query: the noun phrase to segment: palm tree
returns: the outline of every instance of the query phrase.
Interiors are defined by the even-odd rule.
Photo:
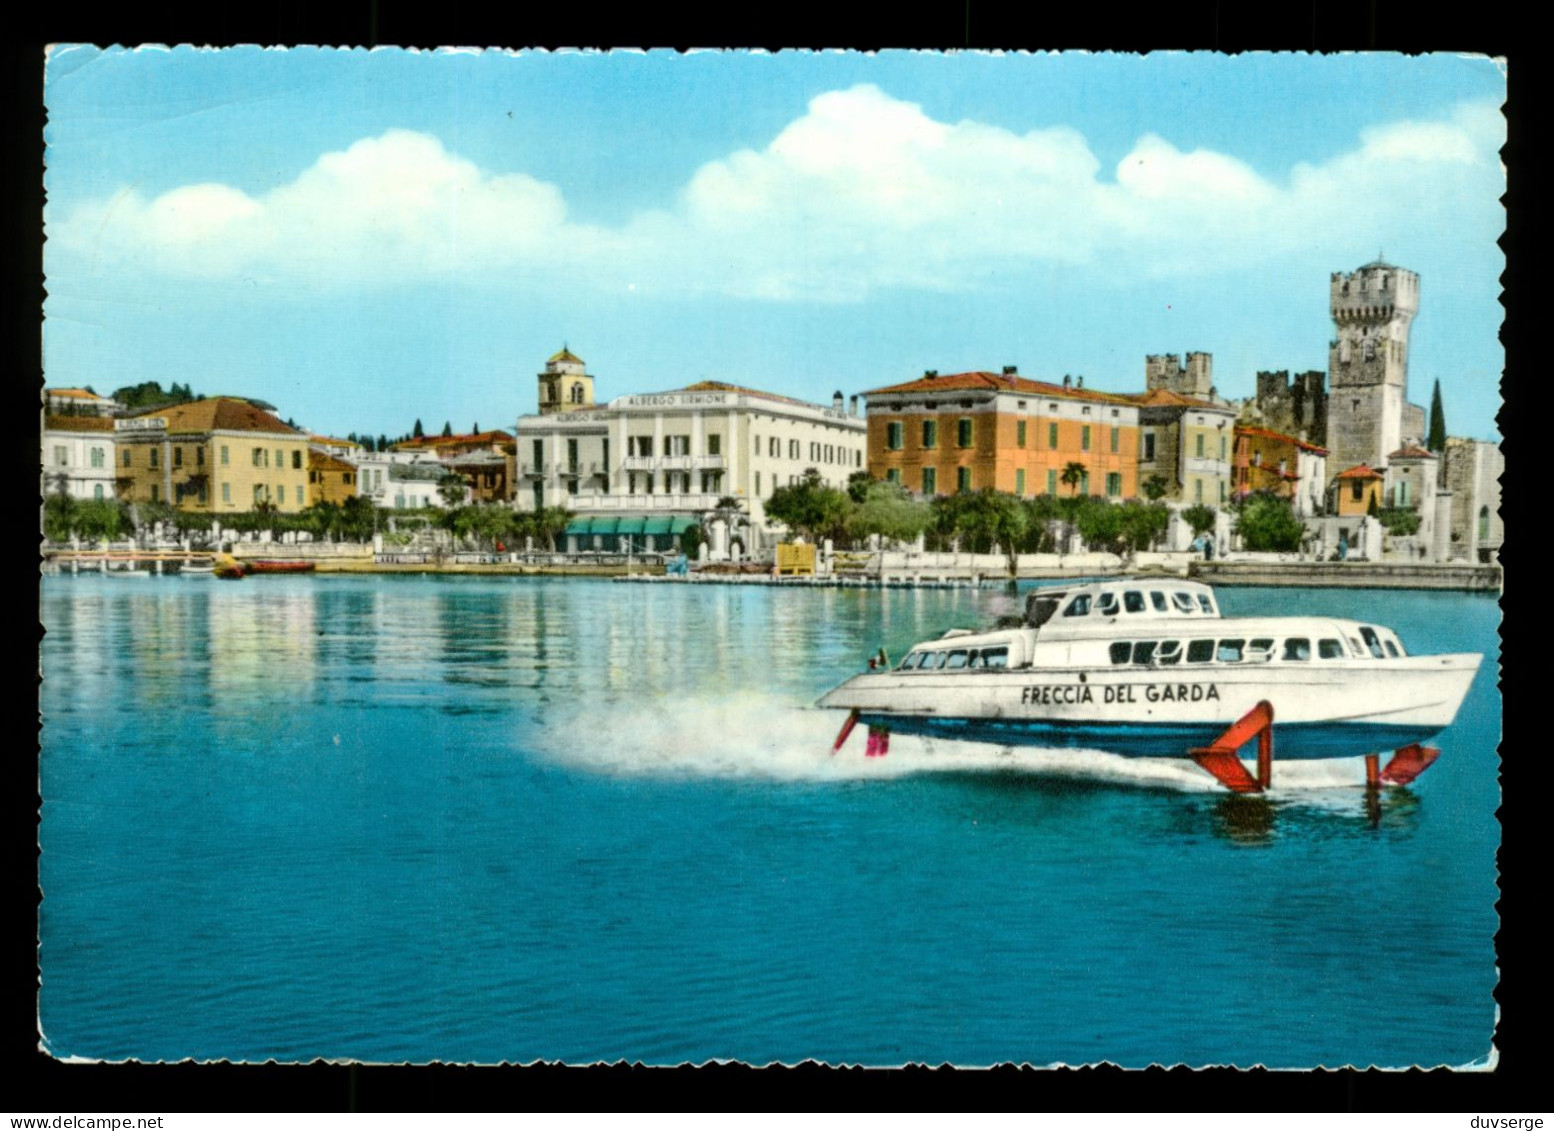
[[[1080,486],[1087,478],[1087,470],[1086,465],[1079,461],[1070,461],[1065,466],[1059,477],[1063,484],[1070,487],[1075,497]]]

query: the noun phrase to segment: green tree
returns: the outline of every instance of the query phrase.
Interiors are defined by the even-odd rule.
[[[1381,523],[1388,533],[1397,536],[1409,536],[1418,532],[1421,522],[1420,514],[1411,508],[1405,507],[1382,508],[1378,516]]]
[[[863,484],[862,498],[854,497],[855,506],[846,518],[847,533],[856,543],[876,534],[888,540],[906,542],[913,541],[927,529],[934,517],[929,504],[914,499],[902,485],[884,481],[869,480]],[[848,490],[850,496],[855,484],[850,480]]]
[[[1086,544],[1092,550],[1120,554],[1125,547],[1123,535],[1124,529],[1124,519],[1122,507],[1098,498],[1089,497],[1080,500],[1074,514],[1073,523]]]
[[[556,552],[557,540],[563,536],[574,515],[566,508],[545,506],[534,512],[525,512],[519,517],[523,520],[520,528],[523,534],[533,537],[537,543],[543,544],[549,552]]]
[[[452,437],[451,422],[445,421],[444,427],[441,433],[441,437]]]
[[[847,480],[846,490],[849,497],[855,504],[864,504],[870,485],[876,482],[866,469],[861,469],[852,473]]]
[[[1051,553],[1056,551],[1057,543],[1052,531],[1053,524],[1063,519],[1064,515],[1062,504],[1068,502],[1049,495],[1038,495],[1021,501],[1026,513],[1025,530],[1020,547],[1022,552]]]
[[[351,496],[341,506],[335,529],[342,540],[357,542],[366,542],[371,540],[376,531],[377,523],[377,508],[370,498],[363,496]]]
[[[1428,430],[1427,448],[1433,452],[1445,452],[1447,433],[1439,379],[1434,384]]]
[[[1143,494],[1151,501],[1157,501],[1163,498],[1170,488],[1169,481],[1159,474],[1151,474],[1142,485]]]
[[[984,488],[935,498],[930,505],[936,539],[941,547],[952,536],[970,553],[988,553],[996,543],[1006,555],[1010,576],[1017,571],[1017,556],[1026,533],[1028,516],[1024,501],[1014,495]]]
[[[813,540],[842,533],[852,504],[845,492],[825,485],[817,468],[807,468],[799,483],[777,488],[766,503],[766,515],[789,527],[793,532]]]
[[[412,437],[418,439],[424,437],[424,429],[421,421],[418,417],[414,423]]]
[[[1070,461],[1065,466],[1059,477],[1061,482],[1070,488],[1072,493],[1076,498],[1080,485],[1087,479],[1087,469],[1085,464],[1079,461]]]
[[[1214,508],[1201,504],[1196,504],[1181,510],[1181,516],[1196,536],[1200,536],[1213,530],[1216,524],[1217,516]]]
[[[1285,552],[1298,550],[1305,530],[1304,525],[1294,513],[1289,501],[1270,493],[1260,492],[1248,496],[1239,508],[1235,528],[1247,550],[1269,552]]]
[[[1152,549],[1166,533],[1169,527],[1170,515],[1169,508],[1157,501],[1147,503],[1131,500],[1116,507],[1121,513],[1121,539],[1126,549],[1136,553]]]
[[[438,492],[447,508],[457,508],[463,505],[468,495],[466,480],[462,476],[453,472],[449,472],[441,477],[438,482]]]
[[[679,534],[679,547],[688,559],[693,560],[697,557],[700,546],[706,541],[702,528],[699,524],[692,524]]]

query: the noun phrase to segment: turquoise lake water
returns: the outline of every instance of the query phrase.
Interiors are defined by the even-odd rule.
[[[828,754],[841,717],[809,706],[882,643],[895,656],[917,639],[1016,609],[1007,591],[875,591],[648,585],[570,579],[327,577],[126,581],[83,575],[42,581],[41,1030],[54,1055],[117,1060],[609,1061],[1029,1064],[1466,1065],[1488,1055],[1494,1022],[1498,773],[1497,603],[1469,594],[1220,589],[1226,615],[1273,611],[1364,617],[1395,627],[1412,651],[1485,651],[1486,661],[1434,767],[1414,785],[1367,802],[1359,762],[1278,767],[1269,799],[1228,797],[1191,764],[895,739],[887,759],[864,759],[861,731],[836,758]]]

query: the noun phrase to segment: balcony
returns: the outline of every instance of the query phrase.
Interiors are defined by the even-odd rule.
[[[680,471],[692,469],[694,457],[687,455],[666,455],[659,462],[660,467],[666,470]]]
[[[652,512],[702,512],[714,509],[720,496],[709,493],[604,494],[591,492],[567,497],[563,503],[568,509],[578,513],[610,512],[615,513]]]
[[[726,466],[726,458],[720,454],[694,457],[693,467],[698,470],[724,470]]]
[[[525,478],[538,479],[543,479],[548,476],[552,465],[544,463],[526,463],[521,464],[520,475]]]
[[[657,465],[653,456],[642,456],[628,455],[623,462],[624,470],[629,471],[643,471],[650,472],[654,470]]]

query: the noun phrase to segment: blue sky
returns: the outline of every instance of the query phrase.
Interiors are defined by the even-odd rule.
[[[563,341],[586,360],[601,398],[719,379],[818,400],[940,371],[1013,365],[1039,379],[1082,373],[1091,388],[1141,390],[1144,354],[1210,350],[1222,394],[1249,395],[1256,370],[1326,368],[1328,276],[1384,255],[1423,276],[1410,360],[1410,399],[1425,405],[1439,377],[1453,434],[1493,437],[1503,353],[1498,342],[1504,75],[1492,61],[1454,56],[825,54],[579,54],[298,50],[109,50],[57,47],[48,62],[45,372],[50,385],[91,384],[101,392],[147,379],[262,397],[316,431],[403,433],[417,417],[430,428],[507,427],[535,406],[535,373]]]

